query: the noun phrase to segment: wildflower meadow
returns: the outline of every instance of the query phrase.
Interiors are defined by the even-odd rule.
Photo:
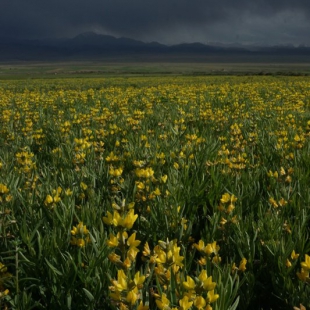
[[[0,80],[0,309],[56,309],[183,310],[310,309],[310,189],[310,78],[278,76],[214,76],[194,77],[186,76],[125,77]]]

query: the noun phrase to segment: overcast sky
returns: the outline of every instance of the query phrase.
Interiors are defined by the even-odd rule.
[[[123,36],[141,40],[146,42],[155,41],[167,44],[172,44],[184,42],[200,42],[205,43],[212,42],[233,43],[284,44],[291,43],[296,45],[303,44],[310,45],[310,0],[152,0],[0,0],[0,37],[15,37],[28,39],[55,37],[71,37],[83,32],[92,31],[102,34],[110,34],[118,37]]]

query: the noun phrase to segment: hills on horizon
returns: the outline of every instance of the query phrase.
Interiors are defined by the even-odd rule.
[[[286,61],[297,62],[310,61],[310,47],[304,46],[282,45],[268,46],[233,44],[223,44],[219,43],[205,44],[197,42],[195,43],[182,43],[174,45],[167,45],[156,42],[145,43],[141,41],[123,37],[117,38],[113,36],[97,34],[92,32],[87,32],[78,35],[72,38],[64,39],[43,39],[37,40],[5,38],[0,38],[0,61],[4,62],[17,61],[57,61],[80,60],[117,60],[122,61],[127,60],[180,61]]]

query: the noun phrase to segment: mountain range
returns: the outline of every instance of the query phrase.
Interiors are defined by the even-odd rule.
[[[91,32],[87,32],[78,35],[72,38],[62,39],[44,39],[36,40],[16,39],[5,37],[0,38],[0,62],[21,61],[48,61],[87,60],[105,60],[109,61],[114,60],[158,60],[181,61],[198,61],[202,60],[219,61],[263,61],[267,60],[274,61],[280,60],[297,62],[310,61],[310,47],[303,46],[283,45],[268,46],[214,43],[210,44],[194,43],[184,43],[170,46],[154,42],[147,43],[129,38],[118,38],[108,35],[102,35]]]

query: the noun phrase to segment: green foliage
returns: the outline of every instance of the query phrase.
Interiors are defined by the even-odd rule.
[[[0,85],[0,309],[138,309],[175,308],[228,310],[243,309],[290,309],[301,304],[309,310],[310,282],[307,262],[310,253],[309,232],[309,216],[310,194],[309,190],[310,82],[309,78],[237,77],[169,77],[157,78],[64,79],[56,80],[11,81]]]

